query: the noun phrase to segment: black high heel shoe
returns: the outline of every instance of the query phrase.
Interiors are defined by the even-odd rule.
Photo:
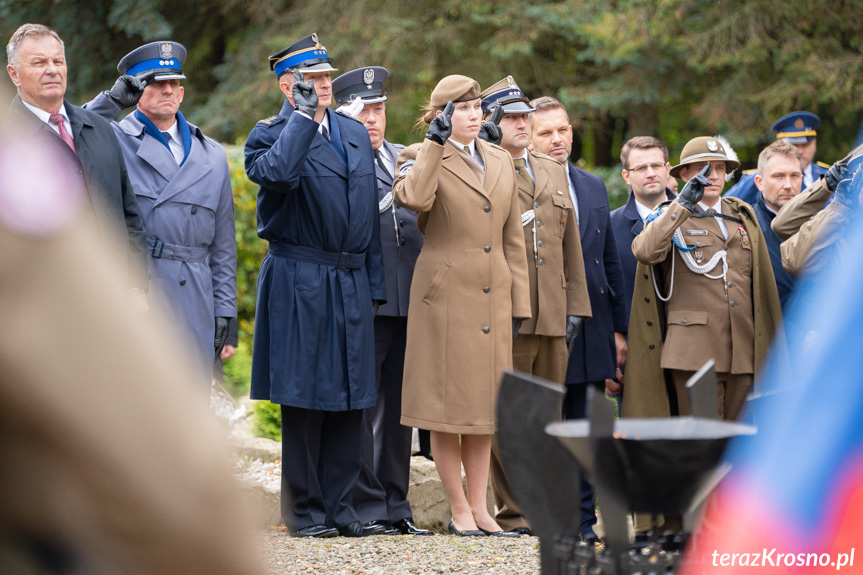
[[[467,537],[486,536],[488,532],[481,530],[465,530],[463,531],[456,528],[452,519],[451,520],[448,526],[448,531],[452,534],[463,537]]]
[[[521,537],[521,533],[499,530],[501,531],[492,531],[486,530],[478,526],[478,528],[483,534],[487,536],[502,537]]]

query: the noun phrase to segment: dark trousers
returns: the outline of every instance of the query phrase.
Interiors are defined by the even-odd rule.
[[[282,492],[291,494],[291,498],[282,497],[281,516],[288,527],[297,530],[316,524],[324,524],[334,527],[342,527],[358,520],[353,504],[352,493],[360,471],[362,410],[335,412],[310,410],[281,405],[282,427]]]
[[[363,410],[363,458],[361,474],[354,491],[354,504],[361,521],[365,522],[385,519],[393,522],[412,517],[410,505],[407,499],[410,472],[411,428],[400,424],[402,391],[406,340],[407,317],[377,316],[375,320],[376,383],[378,395],[377,405]]]
[[[586,399],[588,386],[593,386],[599,397],[604,400],[605,381],[566,385],[566,393],[563,404],[563,420],[586,419]],[[582,473],[581,478],[581,510],[580,531],[582,535],[592,535],[594,526],[597,521],[595,509],[596,505],[595,495],[591,484]]]

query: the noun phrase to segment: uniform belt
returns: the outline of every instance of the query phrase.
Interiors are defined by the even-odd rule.
[[[269,253],[278,257],[289,258],[312,263],[332,266],[342,269],[359,269],[363,267],[365,263],[365,252],[357,254],[345,252],[331,252],[309,247],[279,242],[270,242],[269,249]]]
[[[156,259],[167,259],[190,262],[201,262],[206,261],[209,251],[207,247],[197,247],[183,246],[165,243],[157,238],[153,237],[147,239],[147,244],[150,256]]]

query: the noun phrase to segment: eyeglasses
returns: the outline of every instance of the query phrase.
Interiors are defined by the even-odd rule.
[[[649,167],[651,169],[655,172],[659,172],[661,170],[666,168],[666,163],[648,163],[646,164],[642,164],[628,169],[627,171],[631,173],[635,173],[640,175],[645,173]]]

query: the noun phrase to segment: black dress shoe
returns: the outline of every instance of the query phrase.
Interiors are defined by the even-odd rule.
[[[383,534],[385,529],[382,525],[376,525],[369,527],[365,527],[358,520],[338,529],[339,534],[345,537],[360,537]]]
[[[323,524],[318,524],[303,528],[292,533],[292,536],[299,537],[306,537],[325,538],[334,537],[339,534],[339,530],[327,526]]]
[[[448,526],[449,532],[457,536],[466,537],[486,536],[486,533],[481,530],[460,530],[455,527],[453,520],[451,520]]]
[[[417,527],[413,522],[411,518],[404,518],[393,523],[394,528],[403,535],[433,535],[434,533],[430,530]]]
[[[531,536],[532,532],[530,528],[526,527],[517,527],[513,529],[512,528],[511,532],[518,534],[522,536]]]
[[[376,526],[381,526],[384,528],[383,535],[397,535],[401,532],[388,521],[386,520],[373,520],[363,524],[364,530],[367,530]]]
[[[514,538],[521,537],[521,534],[517,533],[513,531],[502,531],[504,530],[496,531],[492,531],[486,530],[481,527],[478,527],[480,531],[487,536],[502,537]]]

